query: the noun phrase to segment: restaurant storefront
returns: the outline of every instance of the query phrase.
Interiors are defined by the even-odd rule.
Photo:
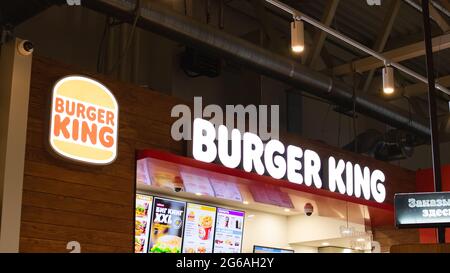
[[[208,159],[191,150],[193,143],[173,140],[170,130],[175,119],[169,114],[175,105],[191,103],[136,86],[111,80],[101,75],[86,74],[71,67],[40,57],[34,57],[31,72],[23,179],[22,201],[18,211],[20,219],[19,252],[69,252],[74,242],[81,252],[182,252],[187,253],[316,252],[387,252],[392,244],[420,242],[418,230],[407,231],[396,230],[394,226],[393,196],[399,192],[414,192],[415,172],[313,141],[281,133],[280,139],[287,151],[302,151],[303,156],[286,156],[284,169],[280,171],[280,161],[274,164],[264,160],[263,171],[258,170],[255,157],[249,167],[227,167],[219,158]],[[85,76],[93,82],[61,82]],[[80,90],[92,90],[87,97]],[[90,143],[87,148],[79,143]]]

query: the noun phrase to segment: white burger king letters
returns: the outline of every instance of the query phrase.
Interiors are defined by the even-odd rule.
[[[320,190],[323,186],[321,173],[322,165],[321,159],[316,152],[291,145],[287,147],[278,140],[272,139],[265,145],[257,135],[245,132],[241,138],[241,131],[235,129],[229,134],[227,127],[222,125],[216,130],[213,124],[208,121],[198,118],[194,120],[193,133],[193,155],[196,160],[209,163],[213,162],[218,158],[223,165],[229,168],[237,168],[242,164],[243,169],[247,172],[255,171],[260,175],[267,173],[276,180],[286,178],[290,183],[303,184],[309,187],[314,186]],[[328,187],[330,191],[368,200],[372,199],[381,204],[386,199],[385,176],[381,170],[371,170],[367,167],[337,159],[331,156],[328,159]],[[217,145],[215,142],[217,133]]]

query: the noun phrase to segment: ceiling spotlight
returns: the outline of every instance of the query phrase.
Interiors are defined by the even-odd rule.
[[[301,53],[304,51],[305,47],[304,27],[304,23],[302,21],[298,20],[294,20],[291,24],[291,43],[292,51],[295,53]]]
[[[290,212],[290,209],[286,208],[283,210],[286,212]]]
[[[382,71],[383,77],[383,92],[388,95],[394,93],[395,89],[394,70],[394,68],[390,66],[385,66]]]
[[[324,242],[323,241],[322,246],[330,246],[330,243],[326,242]]]
[[[248,205],[250,203],[247,201],[243,201],[244,206],[245,205]]]

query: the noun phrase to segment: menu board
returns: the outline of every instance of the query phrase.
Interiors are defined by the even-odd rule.
[[[215,193],[215,197],[229,200],[241,202],[243,201],[238,187],[235,182],[230,182],[222,180],[214,179],[210,179],[210,181]]]
[[[149,176],[148,166],[147,163],[147,159],[144,158],[137,161],[136,170],[136,177],[137,183],[141,183],[147,185],[151,185],[151,180]]]
[[[168,199],[158,198],[155,197],[153,207],[151,232],[150,235],[149,252],[154,253],[181,253],[185,211],[187,203]]]
[[[179,192],[184,190],[183,183],[180,177],[176,176],[172,176],[174,175],[170,173],[160,172],[156,172],[158,173],[154,173],[152,177],[151,177],[153,185],[162,188],[164,188]]]
[[[293,204],[288,194],[282,191],[278,188],[273,186],[263,185],[250,185],[249,188],[253,198],[256,202],[261,203],[273,205],[286,208],[294,208]]]
[[[146,253],[148,248],[148,241],[150,226],[152,206],[152,197],[144,195],[138,194],[136,196],[135,221],[135,253]]]
[[[214,253],[240,253],[241,251],[243,233],[244,217],[244,212],[224,209],[222,208],[218,208],[217,213],[217,217],[215,237],[214,246]]]
[[[214,207],[188,203],[186,213],[184,237],[183,238],[183,253],[212,253],[213,251],[214,236],[216,212],[216,208]]]
[[[180,172],[186,192],[211,196],[214,196],[214,192],[211,186],[208,178],[204,176],[201,176],[184,172]]]

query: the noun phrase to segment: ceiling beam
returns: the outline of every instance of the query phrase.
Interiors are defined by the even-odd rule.
[[[317,62],[325,42],[327,35],[327,33],[318,29],[316,29],[313,42],[314,48],[312,52],[308,55],[306,63],[311,67],[315,67],[316,63]],[[330,26],[333,20],[339,4],[340,0],[328,0],[324,12],[321,22],[326,26]]]
[[[382,67],[384,66],[384,62],[374,57],[366,57],[349,63],[338,66],[332,69],[335,76],[340,76],[352,73],[353,69],[351,68],[354,67],[356,73],[361,73]],[[383,56],[387,59],[393,62],[397,62],[398,63],[410,59],[425,55],[425,46],[423,41],[392,50],[383,53]],[[444,34],[444,35],[436,37],[432,39],[433,48],[433,52],[435,52],[446,49],[450,48],[450,34]]]
[[[429,4],[429,9],[430,15],[441,29],[444,33],[446,33],[450,30],[450,26],[447,21],[435,7],[433,6],[431,2]]]
[[[450,11],[450,1],[448,0],[444,0],[442,1],[441,2],[441,3],[446,10]]]
[[[391,1],[390,5],[388,8],[388,14],[386,14],[380,34],[377,39],[374,45],[373,50],[378,52],[382,52],[385,47],[391,32],[393,26],[401,5],[402,1]],[[367,92],[372,82],[373,78],[375,74],[375,70],[373,68],[369,73],[363,87],[363,92]]]
[[[404,87],[402,91],[403,95],[410,97],[413,96],[417,96],[422,95],[428,92],[428,85],[424,83],[416,83],[418,84],[414,84]],[[437,79],[436,78],[436,83],[441,85],[445,87],[450,87],[450,75],[448,75]]]

